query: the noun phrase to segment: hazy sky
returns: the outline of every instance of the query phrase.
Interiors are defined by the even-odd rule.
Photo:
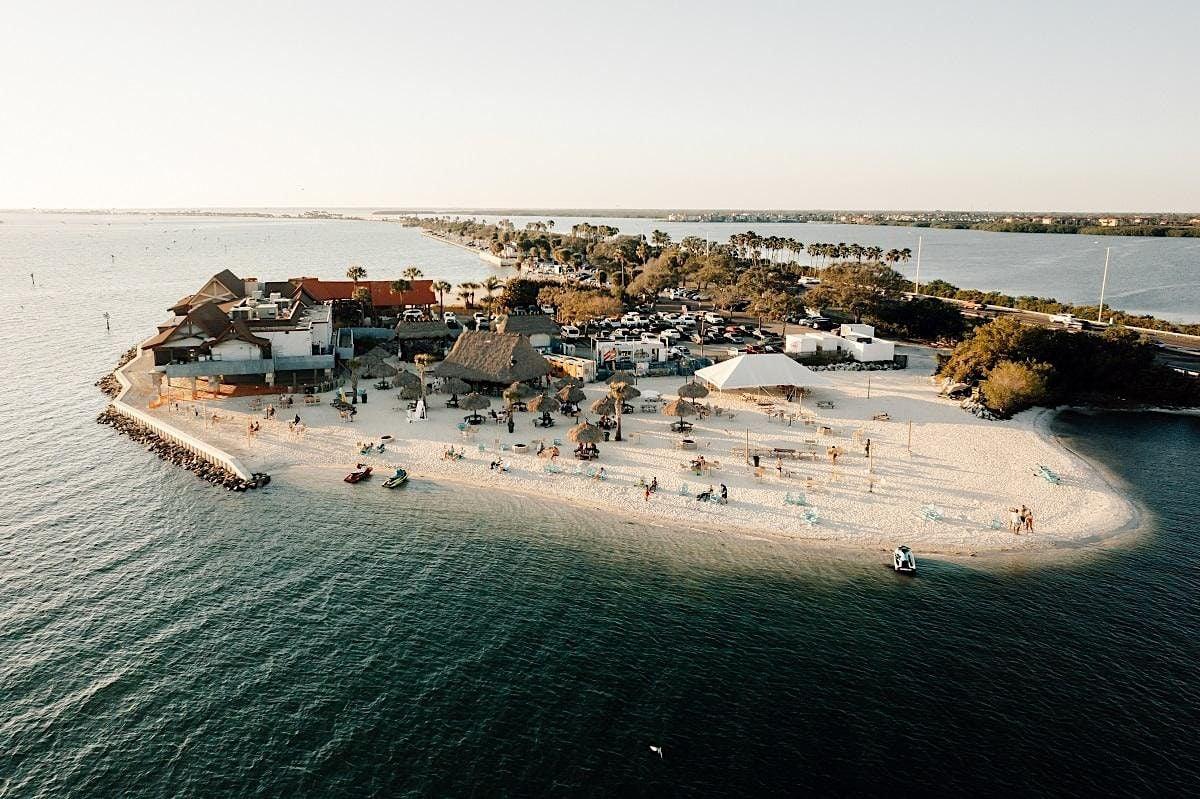
[[[6,2],[0,27],[0,207],[355,206],[485,206],[1200,210],[1200,2],[780,2],[293,2],[27,2]]]

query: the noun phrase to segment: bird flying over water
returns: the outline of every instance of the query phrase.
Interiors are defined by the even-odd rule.
[[[651,751],[657,753],[661,760],[663,757],[663,748],[660,746],[650,745],[649,748]]]

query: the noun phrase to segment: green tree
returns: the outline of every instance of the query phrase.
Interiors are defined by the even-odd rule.
[[[452,290],[451,284],[443,280],[438,280],[433,283],[431,287],[438,297],[441,318],[445,319],[445,294]]]
[[[367,271],[364,267],[356,265],[350,265],[346,272],[346,277],[356,284],[361,280],[365,279],[367,275]]]
[[[981,383],[980,387],[986,406],[999,415],[1008,416],[1046,401],[1049,397],[1049,376],[1053,368],[1047,363],[1020,363],[1004,360],[991,369],[986,379]]]

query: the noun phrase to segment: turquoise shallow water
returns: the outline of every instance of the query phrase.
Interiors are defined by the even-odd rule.
[[[1200,779],[1194,732],[1200,717],[1200,585],[1196,565],[1200,420],[1167,415],[1066,414],[1059,428],[1077,450],[1106,463],[1148,512],[1146,533],[1122,546],[1055,561],[924,559],[918,579],[897,579],[875,555],[811,556],[791,545],[644,527],[577,508],[480,495],[462,487],[415,482],[399,493],[334,484],[305,490],[284,471],[267,490],[243,496],[215,490],[91,421],[104,402],[90,385],[129,341],[85,325],[127,295],[121,315],[157,319],[158,295],[173,299],[211,265],[206,260],[142,288],[127,273],[73,265],[70,246],[45,265],[46,286],[11,292],[22,309],[0,320],[9,396],[0,415],[0,797],[671,795],[775,795],[916,792],[940,794],[1193,795]],[[33,341],[51,358],[16,358]]]

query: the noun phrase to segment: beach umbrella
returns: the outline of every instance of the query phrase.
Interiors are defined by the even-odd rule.
[[[600,441],[602,437],[602,432],[598,427],[585,421],[569,429],[567,435],[569,440],[575,443],[588,444],[594,444]]]
[[[506,399],[511,391],[517,400],[523,400],[528,399],[536,395],[537,391],[532,387],[525,383],[519,382],[513,382],[505,392]]]
[[[464,397],[460,404],[461,408],[472,411],[472,418],[479,418],[478,411],[489,407],[491,402],[488,398],[476,393],[470,393]]]
[[[405,386],[400,389],[399,394],[400,397],[405,400],[415,400],[421,397],[421,393],[419,387],[413,386]]]
[[[615,413],[616,405],[614,399],[610,396],[604,396],[594,401],[590,407],[591,412],[605,416],[611,415]]]
[[[586,396],[582,389],[575,385],[569,385],[563,387],[556,395],[562,402],[576,404],[584,400]]]
[[[413,387],[419,389],[421,385],[421,381],[420,377],[410,372],[404,371],[399,371],[393,378],[392,383],[394,387],[401,388]]]
[[[460,408],[472,411],[478,411],[490,407],[491,403],[490,399],[477,393],[470,393],[464,397],[460,404]]]
[[[459,378],[451,377],[443,380],[441,384],[440,392],[455,396],[461,393],[465,393],[470,391],[470,386],[463,380]]]
[[[698,411],[695,405],[683,399],[678,399],[662,407],[662,411],[664,415],[675,417],[679,417],[681,431],[684,417],[696,415]]]
[[[558,408],[558,398],[545,394],[539,394],[527,403],[527,408],[531,411],[538,412],[542,412]]]
[[[554,382],[555,389],[562,389],[571,386],[575,386],[580,387],[584,385],[583,381],[577,378],[567,376]]]
[[[623,402],[640,397],[643,393],[632,385],[623,382],[617,383],[610,383],[609,394],[615,398],[619,396]]]
[[[620,382],[632,384],[636,380],[636,376],[632,373],[628,371],[623,370],[621,371],[616,371],[606,379],[606,383],[611,384],[615,382]]]
[[[708,389],[702,385],[694,382],[682,385],[677,392],[679,397],[689,399],[697,399],[706,397],[709,393]]]

